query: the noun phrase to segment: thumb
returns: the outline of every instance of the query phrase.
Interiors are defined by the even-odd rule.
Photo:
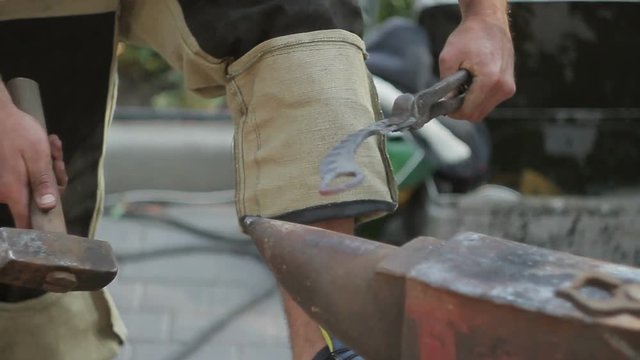
[[[25,160],[26,166],[33,198],[38,206],[42,210],[50,210],[56,206],[58,199],[57,185],[52,167],[51,156],[48,144],[44,143],[48,146],[41,146],[37,151],[34,149],[27,154]]]

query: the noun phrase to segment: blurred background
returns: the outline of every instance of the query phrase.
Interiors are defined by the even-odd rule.
[[[640,266],[640,226],[636,220],[640,214],[640,96],[635,85],[639,76],[640,51],[633,45],[640,30],[640,4],[635,1],[509,1],[516,54],[517,94],[479,124],[442,117],[433,120],[422,129],[387,137],[389,155],[401,193],[399,210],[394,214],[359,227],[358,235],[398,246],[421,234],[446,239],[461,231],[473,231],[614,262]],[[181,76],[152,50],[121,44],[119,48],[119,99],[107,147],[106,168],[106,206],[98,237],[111,241],[120,259],[121,273],[111,289],[128,326],[131,340],[120,359],[290,359],[285,323],[273,280],[259,259],[250,241],[238,231],[233,200],[232,124],[223,99],[201,99],[183,88]],[[397,95],[422,91],[438,80],[438,53],[461,18],[455,0],[361,0],[366,24],[367,64],[374,77],[382,109],[387,115]]]

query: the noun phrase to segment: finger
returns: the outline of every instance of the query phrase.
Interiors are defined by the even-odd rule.
[[[58,136],[56,135],[49,135],[49,141],[52,159],[57,160],[63,160],[63,154],[62,143]]]
[[[468,58],[460,54],[459,47],[455,46],[456,44],[448,45],[440,54],[439,61],[441,79],[451,75],[455,72],[462,68],[468,70],[472,76],[472,82],[469,88],[466,92],[464,102],[461,108],[455,112],[447,115],[452,118],[474,121],[480,120],[478,104],[483,105],[483,99],[488,95],[482,92],[485,87],[483,76],[479,76],[473,63],[462,63],[457,60]]]
[[[53,163],[53,167],[54,173],[58,187],[59,192],[62,193],[66,187],[68,183],[68,177],[66,171],[65,165],[63,161],[54,161]]]
[[[489,66],[485,66],[482,73],[474,77],[472,84],[466,93],[464,105],[458,112],[450,115],[451,117],[473,121],[480,121],[490,113],[498,104],[512,96],[515,92],[515,83],[511,74],[503,69],[493,69]]]
[[[486,79],[480,76],[476,76],[466,93],[463,105],[458,111],[448,115],[453,118],[474,121],[480,121],[492,107],[488,105],[489,91],[490,84],[486,80]]]
[[[54,173],[60,193],[62,193],[66,187],[68,183],[68,177],[64,160],[62,147],[62,143],[59,138],[55,135],[50,135],[49,138],[51,148],[51,152],[53,165],[53,169]]]
[[[64,161],[60,160],[53,160],[52,165],[54,174],[58,188],[60,196],[68,184],[68,178]]]
[[[41,210],[49,210],[55,207],[57,203],[57,186],[52,166],[51,153],[47,142],[38,141],[34,141],[27,152],[23,154],[25,163],[27,167],[27,172],[32,193],[36,203]]]
[[[439,56],[439,63],[440,77],[441,79],[451,75],[461,68],[462,64],[457,60],[461,58],[456,54],[455,46],[446,46]],[[454,50],[447,50],[452,49]]]

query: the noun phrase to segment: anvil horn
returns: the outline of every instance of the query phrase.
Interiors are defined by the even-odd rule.
[[[244,231],[253,238],[266,262],[291,297],[316,321],[367,359],[395,359],[400,352],[403,300],[403,290],[394,291],[394,285],[403,286],[392,278],[384,279],[385,275],[375,274],[380,262],[397,249],[393,246],[377,243],[356,237],[306,226],[262,218],[249,217],[243,220]]]

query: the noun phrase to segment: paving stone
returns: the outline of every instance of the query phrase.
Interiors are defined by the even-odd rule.
[[[242,233],[236,214],[235,206],[232,204],[227,204],[200,206],[174,206],[168,209],[169,213],[181,220],[199,229],[216,233],[220,233],[229,237],[243,241],[250,241],[248,237]]]
[[[129,340],[134,344],[137,342],[154,342],[166,341],[169,339],[170,325],[170,316],[168,313],[156,312],[133,312],[124,310],[120,312],[122,317],[129,332]]]
[[[175,283],[197,285],[207,284],[214,285],[249,286],[267,284],[272,281],[272,276],[264,266],[254,259],[217,253],[193,254],[153,259],[127,264],[123,267],[120,275],[122,279],[129,279],[149,281],[161,283]]]
[[[145,343],[140,343],[138,344],[132,345],[132,355],[131,360],[161,360],[168,359],[171,354],[179,351],[183,346],[179,344]]]
[[[258,293],[254,290],[245,288],[212,288],[204,290],[200,305],[190,308],[184,308],[175,314],[171,335],[172,339],[180,341],[186,341],[200,334],[215,323],[223,318],[243,304],[251,300]]]
[[[135,282],[128,282],[117,277],[113,283],[109,285],[108,289],[117,305],[121,309],[137,309],[140,305],[143,293],[143,284]]]
[[[247,301],[274,284],[273,279],[258,286],[245,287],[233,286],[220,286],[203,288],[202,294],[202,308],[209,309],[213,306],[228,307],[235,307]]]
[[[116,253],[121,253],[138,252],[143,250],[143,244],[145,236],[146,225],[137,221],[126,219],[118,219],[107,217],[103,217],[100,222],[96,232],[96,238],[102,240],[108,241]]]
[[[133,352],[132,345],[129,343],[125,343],[115,360],[133,360]]]
[[[201,299],[202,287],[197,286],[193,286],[166,284],[146,283],[144,286],[142,300],[143,307],[148,310],[169,310],[174,311],[183,308],[187,309],[199,306]]]
[[[174,226],[157,221],[151,220],[144,220],[147,224],[145,238],[143,242],[143,248],[145,251],[149,251],[173,247],[180,245],[205,245],[209,243],[208,239],[203,237],[178,228]]]
[[[240,317],[212,339],[210,343],[221,344],[231,344],[276,345],[284,346],[288,344],[288,332],[284,315],[279,295],[272,295],[268,300]]]
[[[164,309],[192,311],[209,310],[219,308],[226,310],[250,298],[254,292],[250,288],[244,287],[218,287],[214,288],[202,286],[193,286],[178,284],[152,283],[145,283],[142,298],[142,306],[146,309]]]
[[[230,309],[219,309],[192,311],[183,311],[175,315],[171,331],[171,340],[184,343],[200,335],[215,322],[220,320]]]
[[[213,344],[207,344],[194,353],[190,356],[183,360],[238,360],[238,347],[234,346],[229,346]],[[277,360],[260,357],[258,357],[253,360]],[[279,360],[284,360],[288,358],[280,358]]]
[[[292,355],[291,350],[289,346],[264,346],[246,345],[244,346],[239,346],[238,351],[238,360],[254,360],[258,359],[265,360],[280,360],[291,359]]]

